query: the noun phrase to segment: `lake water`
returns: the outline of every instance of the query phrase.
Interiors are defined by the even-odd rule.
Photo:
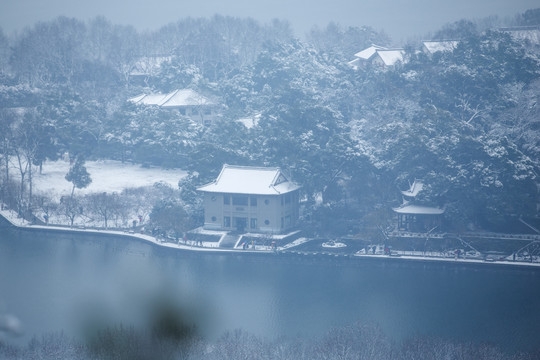
[[[0,227],[0,314],[7,313],[17,316],[25,327],[25,336],[9,341],[25,343],[35,334],[59,331],[81,338],[90,327],[113,324],[144,326],[156,305],[165,301],[179,305],[188,320],[195,322],[205,337],[216,338],[228,330],[240,329],[271,339],[281,336],[294,337],[322,336],[333,327],[346,325],[358,321],[376,324],[392,339],[398,341],[417,335],[426,335],[461,341],[490,342],[512,351],[538,349],[540,342],[540,271],[492,266],[477,266],[368,259],[337,259],[322,257],[309,258],[296,255],[209,254],[160,248],[141,241],[117,237],[68,234],[39,231],[14,230]]]

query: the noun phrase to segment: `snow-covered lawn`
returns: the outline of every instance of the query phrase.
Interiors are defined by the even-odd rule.
[[[147,186],[151,186],[158,182],[162,182],[171,186],[177,188],[178,181],[186,175],[185,171],[178,169],[164,169],[152,167],[147,168],[137,165],[111,160],[101,160],[97,161],[87,161],[85,165],[93,182],[87,188],[75,190],[76,194],[82,195],[83,194],[105,192],[120,192],[127,188],[134,188]],[[35,193],[42,193],[57,200],[63,195],[70,195],[73,184],[65,180],[65,176],[69,170],[69,162],[59,160],[57,161],[48,161],[43,164],[43,170],[41,175],[36,169],[33,175],[33,185]],[[18,175],[17,169],[12,169],[10,173],[14,176]]]

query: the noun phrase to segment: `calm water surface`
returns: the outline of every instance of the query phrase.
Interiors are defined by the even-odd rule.
[[[389,337],[396,341],[419,335],[428,335],[461,341],[490,342],[512,351],[538,349],[540,342],[540,270],[410,262],[361,259],[332,259],[289,256],[206,254],[159,248],[143,242],[124,238],[9,230],[0,227],[0,312],[16,315],[24,325],[26,335],[12,342],[26,343],[32,336],[58,330],[76,337],[82,337],[90,327],[117,324],[144,326],[155,304],[166,301],[178,304],[206,337],[216,338],[228,330],[240,329],[271,339],[281,336],[313,337],[323,335],[333,327],[346,325],[356,321],[378,324]]]

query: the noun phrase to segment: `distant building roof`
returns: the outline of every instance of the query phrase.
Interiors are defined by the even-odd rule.
[[[441,52],[452,51],[456,48],[459,43],[459,41],[455,40],[440,40],[438,41],[423,41],[423,44],[424,48],[428,53],[433,54],[437,52]]]
[[[439,215],[443,214],[445,210],[440,208],[432,207],[417,205],[412,204],[412,205],[407,204],[397,208],[393,208],[394,212],[399,214],[422,215]]]
[[[359,68],[357,67],[361,64],[361,60],[360,58],[356,58],[352,60],[347,63],[354,68]]]
[[[276,195],[290,192],[299,189],[300,187],[288,179],[278,167],[258,167],[242,166],[224,165],[217,179],[213,182],[198,188],[197,190],[205,192],[243,194],[272,195]]]
[[[165,96],[166,95],[160,94],[153,94],[145,95],[147,94],[143,94],[131,99],[128,100],[137,104],[151,105],[155,105],[160,106]]]
[[[499,31],[512,32],[531,31],[540,31],[540,25],[534,25],[530,26],[521,26],[507,27],[503,27],[496,29]]]
[[[401,191],[404,196],[409,197],[416,197],[416,196],[423,188],[424,183],[420,180],[415,179],[413,183],[414,184],[411,184],[409,189],[404,191]]]
[[[398,62],[404,62],[404,57],[405,51],[402,49],[377,49],[374,56],[378,56],[382,61],[385,66],[392,66],[394,65]]]
[[[500,31],[509,33],[515,40],[526,40],[531,42],[529,43],[536,45],[540,45],[540,26],[522,26],[518,27],[507,27],[497,29]]]
[[[378,50],[386,50],[387,48],[373,44],[371,46],[353,55],[355,56],[355,57],[360,59],[367,60],[371,58],[376,52]]]
[[[404,57],[405,53],[404,49],[391,49],[384,47],[372,44],[371,46],[355,54],[355,58],[351,61],[348,62],[349,65],[356,69],[363,63],[369,63],[378,58],[379,64],[386,67],[393,66],[398,62],[405,62]]]
[[[397,208],[393,208],[394,211],[399,214],[424,215],[439,215],[444,213],[444,209],[439,208],[420,205],[415,204],[408,200],[404,200],[403,204]],[[423,189],[424,185],[421,180],[415,179],[413,183],[411,184],[409,189],[401,192],[405,197],[412,198],[416,197]]]
[[[163,107],[170,107],[168,108],[177,107],[190,106],[213,105],[213,104],[209,99],[190,89],[180,89],[167,94],[143,94],[127,100],[136,104],[153,105]]]

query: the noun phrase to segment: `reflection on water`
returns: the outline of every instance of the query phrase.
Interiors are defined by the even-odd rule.
[[[6,232],[3,228],[0,237],[0,313],[16,314],[26,329],[25,336],[16,341],[25,343],[34,334],[61,330],[75,336],[84,336],[88,330],[104,324],[119,324],[145,326],[157,304],[166,299],[180,308],[187,321],[195,323],[206,337],[216,338],[228,330],[240,329],[271,339],[281,336],[319,336],[331,328],[359,321],[379,324],[384,332],[397,341],[420,334],[466,341],[487,341],[511,349],[530,349],[540,342],[540,272],[532,270],[467,267],[452,264],[390,263],[379,260],[355,259],[306,259],[294,256],[200,254],[160,248],[138,241],[121,238],[20,231]]]

